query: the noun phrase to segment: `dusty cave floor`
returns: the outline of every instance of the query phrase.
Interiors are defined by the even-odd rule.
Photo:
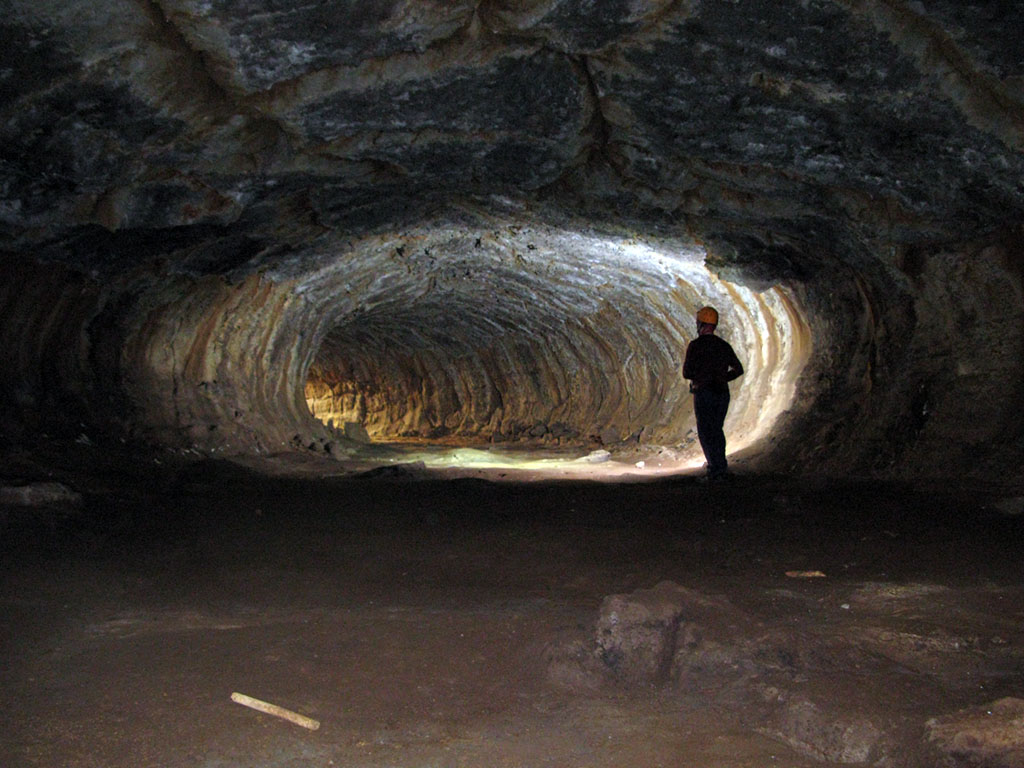
[[[718,688],[715,673],[657,682],[551,674],[560,649],[590,642],[603,599],[669,581],[732,606],[750,625],[729,625],[734,636],[814,637],[816,653],[840,643],[856,652],[787,676],[788,690],[841,691],[854,679],[859,696],[833,696],[834,714],[856,721],[863,706],[908,724],[907,761],[918,747],[915,723],[1010,696],[1024,698],[1024,520],[991,508],[992,488],[815,481],[742,474],[727,486],[705,487],[688,475],[631,483],[543,482],[519,485],[464,477],[452,479],[267,477],[226,463],[122,464],[78,476],[66,465],[60,479],[83,490],[85,506],[71,511],[5,510],[0,571],[0,751],[7,766],[382,766],[686,766],[727,768],[834,764],[774,732],[737,691],[781,675],[777,658]],[[312,732],[230,702],[236,690],[319,719],[321,728]],[[34,465],[8,457],[6,482],[28,479]],[[796,578],[786,572],[816,572],[824,577]]]

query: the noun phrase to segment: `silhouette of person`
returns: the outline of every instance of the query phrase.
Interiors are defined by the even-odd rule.
[[[693,399],[699,440],[707,462],[707,476],[709,480],[720,480],[729,472],[726,457],[726,440],[723,427],[730,401],[729,382],[742,375],[744,370],[731,345],[714,334],[720,317],[713,307],[703,307],[696,314],[698,336],[688,344],[683,365],[683,377],[689,381]]]

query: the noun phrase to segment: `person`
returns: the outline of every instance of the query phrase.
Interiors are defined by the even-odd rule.
[[[730,344],[714,334],[719,320],[718,311],[711,307],[703,307],[696,314],[698,336],[687,345],[683,368],[683,377],[690,381],[690,390],[693,394],[698,437],[707,462],[707,476],[709,480],[719,480],[725,477],[728,471],[726,456],[726,440],[723,427],[730,401],[729,383],[745,373],[743,367]]]

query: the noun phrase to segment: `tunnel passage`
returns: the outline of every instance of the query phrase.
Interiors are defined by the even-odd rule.
[[[685,445],[693,411],[679,367],[697,307],[709,302],[722,310],[721,334],[736,347],[748,371],[736,385],[727,428],[731,451],[743,450],[761,467],[795,472],[874,472],[925,475],[947,465],[993,477],[1020,453],[1021,416],[1005,394],[1018,386],[1024,343],[1018,252],[1011,241],[917,254],[904,252],[896,264],[872,256],[856,267],[821,247],[795,254],[814,266],[798,276],[771,280],[733,255],[678,235],[624,233],[579,222],[461,209],[399,228],[355,238],[320,237],[270,269],[242,268],[225,276],[182,269],[210,257],[205,244],[171,269],[159,260],[121,276],[98,277],[70,266],[13,257],[3,265],[0,338],[10,358],[2,373],[5,433],[10,440],[45,433],[111,435],[209,455],[265,455],[297,450],[338,457],[363,455],[362,438],[469,446],[500,442],[532,448],[544,446]]]
[[[727,427],[735,450],[769,435],[776,417],[789,406],[813,342],[797,293],[781,285],[758,291],[719,279],[705,267],[706,250],[686,238],[647,238],[528,218],[458,210],[395,232],[366,236],[340,245],[334,237],[314,242],[290,263],[226,278],[149,267],[120,279],[100,280],[69,268],[21,263],[4,283],[3,340],[13,354],[2,381],[18,410],[6,413],[8,422],[36,413],[39,425],[63,421],[74,435],[84,428],[212,454],[269,453],[297,449],[342,455],[358,453],[361,430],[379,442],[411,440],[466,445],[507,441],[541,445],[682,445],[694,423],[690,398],[680,367],[697,307],[713,302],[722,312],[721,334],[737,348],[748,370],[736,392]]]
[[[436,230],[417,238],[396,238],[365,245],[344,270],[327,270],[313,290],[336,313],[311,367],[304,391],[312,414],[326,424],[379,441],[411,440],[466,445],[505,441],[563,445],[617,444],[626,441],[679,446],[693,425],[692,406],[680,368],[686,344],[694,335],[693,313],[705,303],[715,303],[724,313],[720,332],[737,347],[748,371],[738,387],[727,427],[734,447],[741,448],[767,433],[779,412],[788,407],[808,352],[808,328],[789,294],[779,286],[760,293],[716,279],[704,266],[705,251],[693,244],[637,240],[520,223],[476,230]],[[354,294],[353,271],[381,277]]]
[[[4,437],[13,443],[42,434],[104,433],[207,454],[262,455],[288,450],[351,455],[362,449],[350,437],[458,442],[623,440],[677,443],[689,431],[688,399],[676,373],[695,307],[707,300],[724,310],[722,333],[739,347],[750,371],[738,385],[729,428],[733,448],[749,443],[770,467],[793,471],[927,475],[953,468],[993,479],[1019,471],[1024,455],[1021,213],[1024,209],[1022,62],[1012,3],[705,2],[376,3],[373,10],[319,0],[284,13],[276,2],[15,2],[8,16],[0,88],[0,339],[8,356],[0,373]],[[459,206],[488,209],[460,219]]]

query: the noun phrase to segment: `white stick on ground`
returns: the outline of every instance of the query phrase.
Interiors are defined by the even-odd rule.
[[[230,697],[232,701],[255,710],[281,718],[310,730],[317,730],[320,726],[320,722],[295,712],[273,704],[253,698],[244,694],[233,692]]]

